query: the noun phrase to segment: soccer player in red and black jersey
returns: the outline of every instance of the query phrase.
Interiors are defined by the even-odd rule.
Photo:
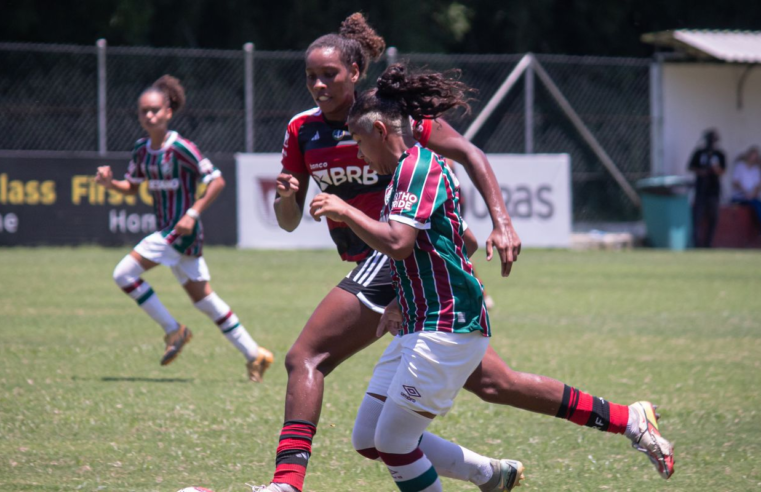
[[[278,193],[274,206],[279,225],[286,231],[296,230],[302,218],[309,181],[313,179],[322,191],[336,195],[370,216],[379,217],[383,202],[383,191],[391,178],[377,175],[359,158],[345,122],[355,98],[355,90],[369,63],[380,56],[386,45],[360,14],[353,14],[342,23],[340,34],[329,34],[316,39],[306,50],[306,85],[318,108],[297,115],[289,123],[283,147],[282,170],[277,179]],[[358,264],[319,304],[287,354],[285,363],[288,375],[284,425],[277,450],[275,474],[267,491],[302,491],[312,441],[321,411],[325,377],[342,362],[376,340],[375,331],[384,308],[395,296],[391,280],[388,258],[369,247],[341,223],[329,222],[330,230],[342,259]],[[653,407],[617,405],[547,377],[514,371],[489,347],[481,363],[463,386],[486,401],[553,416],[612,433],[626,433],[640,450],[647,445],[640,440],[655,423]],[[463,165],[488,206],[494,228],[486,242],[487,260],[491,259],[494,248],[498,251],[503,276],[508,276],[521,248],[520,240],[514,230],[494,174],[484,154],[443,120],[423,120],[414,123],[413,134],[419,142],[439,154]],[[670,476],[674,465],[664,468],[662,460],[655,465],[666,479]],[[421,440],[421,449],[426,445],[427,435]]]

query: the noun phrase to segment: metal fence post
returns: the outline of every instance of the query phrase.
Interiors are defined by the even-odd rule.
[[[98,153],[102,156],[107,153],[107,89],[106,66],[106,52],[107,40],[102,38],[97,40],[96,44],[97,50],[97,67],[98,121]]]
[[[650,66],[650,101],[651,123],[650,133],[651,141],[651,166],[650,173],[654,175],[661,175],[665,174],[663,151],[664,147],[663,134],[663,57],[657,54]]]
[[[250,153],[254,153],[255,143],[254,102],[254,44],[249,42],[244,44],[244,95],[245,117],[245,152]]]
[[[532,63],[529,64],[524,75],[524,113],[525,135],[525,153],[530,154],[534,153],[534,97],[535,79],[533,65],[533,54],[532,57]]]

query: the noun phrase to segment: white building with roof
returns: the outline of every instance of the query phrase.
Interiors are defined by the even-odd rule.
[[[761,70],[755,70],[761,60],[761,32],[676,30],[646,34],[641,37],[644,42],[663,48],[672,48],[674,52],[657,52],[651,75],[652,149],[653,173],[657,175],[687,175],[687,163],[694,149],[701,144],[701,136],[706,129],[715,128],[721,135],[720,147],[726,152],[729,172],[736,157],[752,145],[761,145]],[[724,178],[724,201],[729,199],[730,179]]]

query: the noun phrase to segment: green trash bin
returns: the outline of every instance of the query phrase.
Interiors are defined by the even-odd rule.
[[[659,176],[639,180],[636,185],[641,197],[642,212],[650,245],[657,248],[665,248],[673,250],[684,250],[691,245],[692,231],[691,209],[689,201],[689,191],[693,182],[690,177],[676,176]]]

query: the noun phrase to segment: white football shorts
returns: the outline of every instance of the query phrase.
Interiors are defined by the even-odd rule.
[[[208,267],[203,257],[198,257],[183,255],[171,246],[162,235],[161,233],[157,231],[144,238],[134,249],[139,254],[146,259],[169,267],[179,282],[183,285],[189,281],[208,281],[211,279]]]
[[[481,332],[463,333],[431,332],[418,332],[394,338],[376,365],[366,392],[386,396],[401,406],[416,412],[426,412],[438,415],[445,415],[451,408],[455,397],[483,358],[488,347],[489,338],[482,336]]]

